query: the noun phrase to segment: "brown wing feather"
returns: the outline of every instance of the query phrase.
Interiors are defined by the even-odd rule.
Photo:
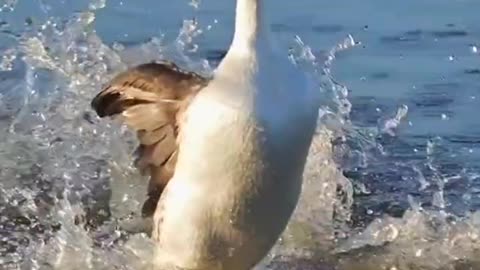
[[[91,105],[100,117],[121,115],[125,123],[136,131],[139,143],[136,153],[137,157],[136,162],[137,167],[144,173],[150,173],[150,180],[148,190],[148,197],[143,206],[142,212],[143,216],[151,216],[154,212],[159,198],[164,188],[172,176],[175,168],[177,152],[177,137],[179,129],[178,120],[184,108],[194,95],[208,84],[209,80],[197,74],[183,71],[174,64],[165,62],[144,64],[128,70],[115,77],[92,101]]]

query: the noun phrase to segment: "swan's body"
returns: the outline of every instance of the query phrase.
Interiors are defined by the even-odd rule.
[[[289,62],[286,56],[275,54],[271,47],[265,34],[266,30],[260,22],[261,0],[238,0],[236,28],[234,40],[229,51],[216,70],[213,78],[206,83],[189,84],[190,95],[180,98],[174,120],[178,130],[176,134],[176,149],[160,162],[150,164],[153,183],[161,183],[160,194],[154,198],[159,203],[154,210],[152,237],[158,242],[153,263],[154,269],[229,270],[246,270],[251,268],[265,256],[274,244],[285,227],[297,203],[301,188],[304,165],[316,124],[318,109],[317,93],[308,87],[302,73]],[[130,119],[140,118],[139,109],[129,114],[130,109],[144,105],[134,90],[130,95],[126,90],[121,91],[111,86],[97,100],[93,107],[107,107],[108,97],[125,95],[121,108],[113,111],[123,113],[128,124]],[[155,180],[155,169],[161,170],[164,164],[170,165],[171,174],[166,178],[159,177]],[[160,114],[157,109],[150,107],[146,112]],[[132,121],[133,127],[140,131],[138,121]],[[145,94],[142,101],[149,102],[150,97]],[[164,103],[154,103],[155,106],[169,106]],[[144,132],[156,132],[154,128]],[[149,161],[155,154],[149,153]],[[157,117],[155,114],[142,117]],[[175,160],[170,162],[171,156],[175,156]],[[101,113],[108,116],[114,113]],[[150,82],[154,86],[155,79]],[[160,145],[163,139],[158,139]]]
[[[223,269],[228,270],[249,269],[265,256],[285,227],[296,205],[301,188],[303,167],[316,121],[316,109],[312,104],[310,98],[302,89],[303,85],[295,85],[292,80],[298,75],[290,64],[272,56],[265,58],[262,51],[255,55],[241,55],[229,54],[217,71],[215,80],[202,90],[188,108],[179,144],[180,150],[175,174],[161,197],[154,219],[154,236],[159,242],[158,262],[181,262],[184,269]],[[277,80],[271,78],[287,78]]]

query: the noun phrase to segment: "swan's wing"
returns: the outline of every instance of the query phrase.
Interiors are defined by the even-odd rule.
[[[143,216],[151,216],[154,212],[159,198],[164,188],[173,175],[175,169],[177,153],[177,137],[181,128],[180,117],[196,94],[208,84],[209,80],[197,74],[181,70],[174,63],[149,63],[132,68],[120,74],[111,80],[107,85],[92,101],[91,105],[100,117],[113,116],[121,116],[126,124],[137,132],[139,143],[136,162],[138,168],[144,173],[150,173],[150,179],[148,193],[148,197],[143,206],[142,212]]]

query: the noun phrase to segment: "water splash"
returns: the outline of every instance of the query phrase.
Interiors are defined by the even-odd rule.
[[[0,206],[4,218],[0,226],[14,229],[8,229],[7,243],[9,247],[2,256],[4,263],[13,267],[33,269],[60,268],[73,259],[78,263],[79,269],[102,269],[94,267],[92,248],[93,239],[78,221],[79,215],[83,217],[86,228],[98,227],[117,209],[122,211],[137,210],[138,202],[130,207],[124,203],[119,206],[109,188],[109,180],[115,172],[115,166],[129,168],[128,153],[112,153],[116,158],[114,164],[106,164],[109,148],[115,149],[115,144],[121,144],[120,149],[129,149],[129,145],[119,140],[120,135],[105,136],[109,129],[100,129],[92,125],[94,119],[87,110],[89,99],[109,69],[113,70],[122,66],[117,55],[110,51],[89,28],[94,19],[94,13],[77,13],[70,21],[62,22],[52,19],[43,24],[40,32],[33,34],[27,33],[21,38],[16,57],[21,58],[23,63],[14,71],[23,75],[23,82],[16,90],[5,94],[1,101],[8,100],[12,94],[22,97],[17,110],[11,110],[8,116],[10,129],[2,135],[3,141],[0,159],[14,161],[2,163],[1,197],[6,199]],[[34,230],[17,226],[19,218],[29,226],[40,229]],[[95,138],[103,138],[105,146],[99,147]],[[129,177],[128,169],[115,178]],[[137,184],[129,182],[134,195]],[[110,208],[107,203],[111,197],[113,203]]]
[[[325,95],[323,100],[328,103],[323,104],[323,108],[321,116],[326,118],[331,117],[337,120],[340,127],[346,124],[345,122],[351,110],[351,105],[348,99],[348,89],[343,85],[337,82],[333,77],[331,73],[331,68],[332,64],[335,59],[337,54],[361,44],[354,40],[353,36],[349,35],[348,37],[331,49],[321,58],[319,59],[313,54],[312,49],[303,42],[299,36],[297,36],[290,52],[290,58],[298,65],[303,68],[308,72],[314,75],[313,79],[316,80],[319,86],[319,90]],[[329,128],[334,128],[334,126],[329,126]]]
[[[191,6],[195,9],[198,9],[201,3],[201,1],[199,0],[190,0],[192,1],[188,4]]]
[[[0,63],[0,71],[11,71],[13,68],[13,63],[16,59],[16,55],[17,53],[15,49],[12,48],[5,50],[3,53],[2,59]]]
[[[96,1],[91,1],[89,4],[89,9],[93,11],[97,10],[102,9],[106,6],[107,2],[107,0],[94,0]]]
[[[0,2],[0,12],[12,12],[15,8],[18,2],[18,0],[3,0],[1,1]]]
[[[408,110],[408,106],[406,105],[402,105],[398,110],[394,118],[388,119],[383,122],[380,129],[380,132],[386,133],[390,135],[391,136],[395,136],[395,129],[397,129],[403,119],[407,116]]]
[[[203,33],[203,29],[199,28],[198,22],[194,19],[190,20],[185,20],[182,27],[180,31],[180,34],[177,39],[178,46],[180,46],[180,51],[190,53],[194,53],[198,51],[198,44],[194,43],[194,40]]]
[[[207,60],[193,61],[189,56],[198,52],[198,39],[205,31],[195,20],[186,20],[175,43],[169,45],[159,36],[137,46],[105,45],[92,29],[96,10],[105,7],[106,1],[92,1],[88,11],[75,13],[68,20],[49,18],[36,29],[26,31],[18,37],[18,47],[4,50],[1,74],[7,76],[0,86],[1,143],[0,150],[0,263],[12,269],[70,269],[73,264],[79,269],[137,269],[148,262],[150,241],[145,234],[132,234],[126,227],[135,227],[146,183],[132,166],[130,156],[135,146],[134,134],[114,121],[103,121],[101,126],[89,109],[90,99],[108,78],[129,66],[154,59],[173,59],[200,73],[210,74],[212,68]],[[382,144],[385,134],[395,136],[408,111],[407,106],[401,106],[395,115],[370,128],[359,128],[350,122],[351,104],[346,87],[334,79],[330,69],[338,54],[359,44],[350,36],[322,55],[318,55],[298,37],[293,41],[290,58],[309,74],[324,97],[317,132],[307,163],[302,198],[291,222],[277,245],[259,269],[320,269],[329,267],[339,269],[454,269],[456,265],[477,267],[480,216],[477,212],[467,213],[462,217],[449,213],[448,184],[458,178],[476,181],[478,175],[465,169],[455,175],[444,175],[441,157],[445,151],[442,139],[434,138],[424,142],[425,160],[389,163],[385,160],[392,151]],[[375,190],[369,187],[369,183],[346,177],[346,172],[362,173],[386,164],[399,171],[409,170],[422,195],[428,195],[430,199],[414,194],[409,197],[407,210],[399,216],[381,215],[373,218],[363,226],[352,226],[354,204],[358,197],[375,195]],[[473,200],[479,193],[473,189],[463,195],[466,200]],[[372,215],[373,209],[365,215]]]

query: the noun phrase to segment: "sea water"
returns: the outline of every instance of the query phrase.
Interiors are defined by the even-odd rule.
[[[480,126],[477,119],[480,85],[478,0],[409,0],[401,2],[339,0],[334,2],[308,0],[276,1],[268,12],[276,41],[292,61],[313,78],[323,96],[317,133],[308,158],[302,197],[292,220],[276,246],[257,269],[326,269],[353,270],[480,269],[479,160]],[[89,106],[90,100],[113,75],[133,65],[154,60],[169,59],[201,74],[209,75],[223,57],[232,36],[234,1],[81,0],[77,1],[26,0],[1,0],[0,8],[0,269],[138,269],[147,263],[153,243],[146,235],[136,232],[139,210],[145,194],[146,180],[133,168],[131,155],[136,145],[135,136],[126,127],[115,121],[98,119]]]

